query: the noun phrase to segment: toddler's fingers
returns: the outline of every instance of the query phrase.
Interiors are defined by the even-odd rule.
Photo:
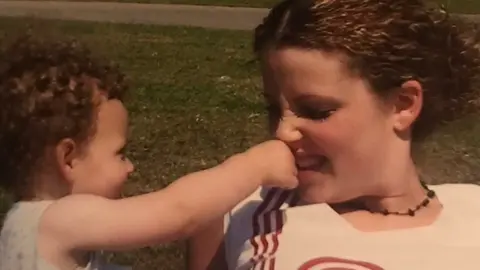
[[[288,180],[290,181],[287,181],[285,186],[282,188],[290,190],[291,189],[295,189],[298,185],[298,179],[295,177],[293,177]]]

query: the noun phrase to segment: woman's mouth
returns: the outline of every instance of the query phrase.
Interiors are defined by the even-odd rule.
[[[325,166],[328,162],[328,159],[324,156],[317,156],[315,157],[305,157],[297,158],[296,163],[297,169],[300,171],[321,171]]]

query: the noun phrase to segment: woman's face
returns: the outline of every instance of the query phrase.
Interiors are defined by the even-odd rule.
[[[365,81],[349,72],[339,56],[313,50],[283,49],[270,51],[263,57],[262,68],[266,98],[270,105],[271,120],[277,137],[289,144],[294,152],[299,171],[300,184],[299,189],[302,199],[310,203],[338,203],[364,196],[374,196],[381,192],[382,179],[386,173],[380,168],[388,168],[387,163],[393,160],[386,155],[391,153],[396,135],[393,126],[393,111],[384,106],[369,88]]]

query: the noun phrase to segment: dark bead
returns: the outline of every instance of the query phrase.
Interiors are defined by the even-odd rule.
[[[379,212],[380,213],[386,216],[389,215],[415,216],[416,212],[417,211],[424,207],[428,206],[430,202],[430,199],[436,197],[436,193],[432,190],[429,189],[427,185],[423,182],[421,182],[427,192],[426,196],[428,197],[423,200],[423,201],[414,208],[408,209],[408,211],[406,212],[390,212],[386,209]],[[367,209],[368,210],[373,213],[374,211]]]
[[[420,181],[421,184],[424,189],[428,190],[428,186],[424,181]]]

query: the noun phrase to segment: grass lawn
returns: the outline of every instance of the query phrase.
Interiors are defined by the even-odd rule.
[[[442,4],[446,7],[448,11],[456,13],[475,14],[480,14],[480,1],[476,0],[435,0],[435,2]]]
[[[100,0],[106,2],[126,2],[149,3],[174,4],[208,5],[231,6],[267,8],[271,7],[280,0]],[[458,13],[464,13],[471,14],[480,13],[480,0],[428,0],[442,4],[451,12]],[[53,0],[56,1],[83,1],[90,2],[99,0]]]
[[[138,168],[126,188],[126,195],[138,194],[162,188],[181,175],[216,164],[225,157],[265,138],[265,127],[262,98],[259,93],[260,83],[259,73],[250,53],[250,32],[217,31],[190,28],[50,21],[0,18],[0,36],[19,33],[28,23],[35,26],[32,30],[52,35],[68,33],[92,45],[98,52],[111,58],[120,63],[132,79],[132,95],[128,105],[131,115],[131,142],[127,152]],[[422,156],[428,157],[428,162],[418,162],[425,172],[436,182],[475,182],[480,166],[480,126],[476,115],[447,126],[423,146]],[[183,269],[183,243],[174,243],[154,248],[148,248],[135,252],[118,254],[114,260],[134,265],[134,269],[151,270],[164,270]],[[9,202],[4,198],[0,203],[0,213],[6,211]]]
[[[221,6],[244,7],[267,8],[272,7],[279,0],[98,0],[98,1],[109,2],[132,3],[141,3],[164,4],[176,4],[199,5]],[[70,1],[93,2],[98,2],[95,0],[52,0],[55,1]],[[43,1],[41,0],[34,0],[37,1]],[[16,1],[12,0],[10,1]]]

